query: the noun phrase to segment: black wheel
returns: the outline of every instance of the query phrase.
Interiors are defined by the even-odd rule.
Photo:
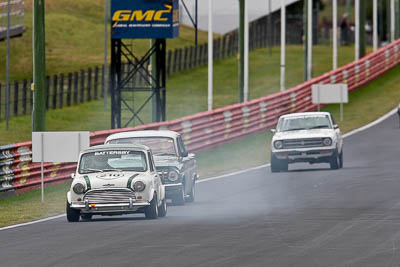
[[[167,213],[167,208],[166,199],[164,198],[159,208],[158,209],[158,216],[161,217],[165,217]]]
[[[82,220],[89,221],[91,220],[93,215],[89,214],[82,214],[81,217]]]
[[[184,185],[182,185],[182,186],[178,193],[174,196],[173,200],[173,204],[178,205],[183,205],[185,204],[185,200]]]
[[[343,160],[343,147],[342,150],[339,156],[340,168],[343,168],[344,163]]]
[[[154,194],[153,198],[150,203],[150,206],[147,206],[145,209],[145,217],[148,219],[156,219],[158,216],[158,209],[157,196],[158,195]]]
[[[288,166],[289,164],[287,160],[280,160],[276,158],[272,153],[271,155],[271,172],[275,173],[280,171],[287,172],[288,170]]]
[[[271,172],[273,173],[280,172],[280,163],[278,159],[272,154],[271,155],[271,163],[270,168],[271,166]]]
[[[195,198],[195,181],[194,181],[192,186],[191,191],[189,194],[189,195],[186,199],[187,202],[194,202]]]
[[[80,217],[80,211],[71,208],[69,203],[67,200],[66,210],[67,218],[68,222],[78,222]]]
[[[336,149],[335,151],[331,157],[330,162],[330,168],[333,170],[339,169],[340,162],[339,157],[338,152]]]
[[[286,172],[288,171],[288,164],[289,166],[288,161],[284,160],[279,161],[281,162],[281,171]]]

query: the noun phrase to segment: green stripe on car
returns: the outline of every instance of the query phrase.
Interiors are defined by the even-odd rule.
[[[87,190],[91,190],[91,185],[89,177],[87,175],[85,176],[84,177],[85,180],[87,185]]]

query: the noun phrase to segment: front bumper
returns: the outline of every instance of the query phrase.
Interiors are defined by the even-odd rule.
[[[277,150],[273,152],[273,155],[278,159],[283,160],[287,160],[290,162],[321,162],[329,160],[330,157],[334,154],[335,150],[333,149],[312,149],[308,150],[291,150],[279,151]]]
[[[117,213],[121,214],[126,213],[136,213],[140,211],[151,204],[148,202],[135,202],[132,200],[130,200],[129,203],[90,203],[87,201],[77,201],[71,203],[71,208],[80,210],[81,213],[90,214],[98,214]]]

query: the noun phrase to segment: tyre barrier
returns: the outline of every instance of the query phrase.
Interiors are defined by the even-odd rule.
[[[312,104],[312,92],[311,88],[313,84],[347,83],[350,93],[380,76],[397,65],[400,61],[400,39],[359,60],[303,83],[291,89],[246,102],[188,116],[171,121],[155,123],[127,128],[92,132],[90,136],[90,145],[102,144],[108,135],[115,133],[138,130],[159,130],[166,129],[181,132],[188,151],[197,152],[208,150],[243,138],[252,134],[263,132],[275,125],[279,116],[287,113],[313,111],[317,109],[316,105]],[[0,192],[13,191],[17,193],[39,187],[41,178],[40,163],[32,163],[32,142],[27,142],[0,146]],[[70,180],[70,174],[75,172],[76,163],[44,163],[44,175],[46,184],[62,183]]]

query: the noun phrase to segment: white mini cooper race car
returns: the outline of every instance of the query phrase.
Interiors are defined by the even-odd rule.
[[[93,215],[118,215],[134,213],[144,213],[147,219],[153,219],[166,216],[167,210],[165,195],[165,189],[155,168],[153,157],[151,150],[147,147],[139,145],[104,145],[91,147],[81,152],[77,168],[76,173],[71,175],[73,179],[70,190],[67,194],[67,203],[66,207],[67,219],[70,222],[77,222],[81,218],[84,220],[90,220]]]
[[[309,112],[305,113],[295,113],[281,116],[278,121],[277,128],[271,130],[275,133],[272,139],[271,146],[271,172],[287,171],[290,163],[302,162],[315,163],[329,163],[332,170],[333,169],[343,168],[343,139],[339,128],[330,113],[326,112]]]

